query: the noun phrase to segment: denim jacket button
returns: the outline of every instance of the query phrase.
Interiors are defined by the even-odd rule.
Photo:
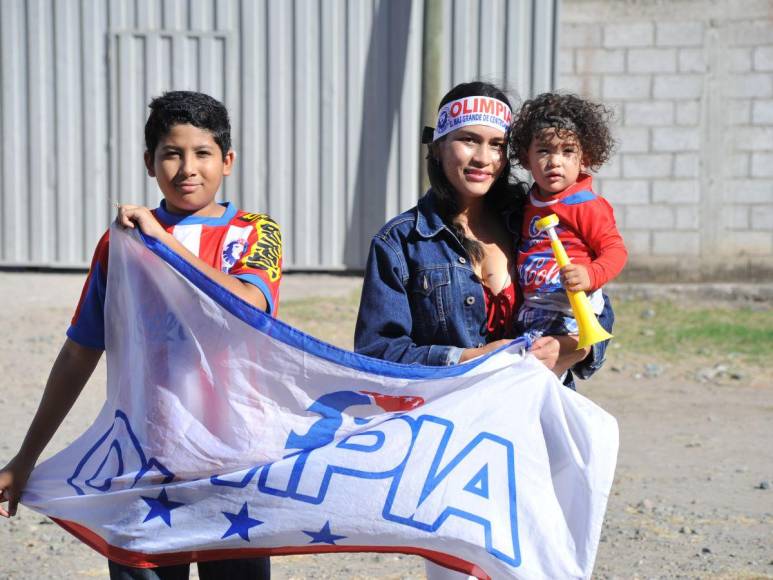
[[[458,259],[459,263],[464,264],[468,261],[463,257],[459,257]]]
[[[481,348],[486,345],[482,342],[478,343],[477,346],[479,348]]]
[[[465,301],[467,305],[473,305],[475,302],[475,297],[473,296],[470,296],[466,297]]]

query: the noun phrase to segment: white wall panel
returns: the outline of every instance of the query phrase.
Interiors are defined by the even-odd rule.
[[[411,0],[0,0],[0,228],[0,266],[87,267],[93,247],[112,217],[114,201],[157,204],[161,198],[154,181],[145,175],[143,164],[143,130],[149,99],[169,89],[196,89],[225,101],[231,115],[237,166],[219,195],[246,209],[270,212],[283,228],[286,266],[292,269],[358,269],[363,266],[372,234],[390,217],[414,204],[419,195],[419,175],[424,153],[419,144],[420,131],[423,1]],[[444,58],[441,67],[444,87],[479,78],[501,84],[523,97],[550,87],[554,78],[555,30],[558,0],[451,0],[443,4]]]

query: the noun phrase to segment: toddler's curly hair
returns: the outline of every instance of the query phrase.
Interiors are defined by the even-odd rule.
[[[566,132],[571,132],[578,139],[582,152],[584,164],[594,171],[598,170],[610,157],[616,145],[608,127],[614,113],[602,104],[581,98],[573,94],[551,93],[543,93],[533,99],[525,101],[513,121],[510,131],[510,155],[512,161],[524,167],[528,164],[528,150],[533,140],[544,129],[555,128],[560,137],[564,137]]]

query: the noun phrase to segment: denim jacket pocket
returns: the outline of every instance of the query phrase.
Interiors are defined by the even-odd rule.
[[[418,270],[410,283],[411,306],[414,318],[420,324],[414,324],[414,330],[418,329],[421,333],[426,335],[427,340],[438,338],[438,330],[442,331],[442,337],[447,339],[447,321],[449,313],[450,302],[450,277],[449,266],[442,265]]]

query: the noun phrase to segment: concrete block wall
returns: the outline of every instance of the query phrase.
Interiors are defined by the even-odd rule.
[[[611,201],[631,255],[624,280],[723,280],[744,281],[773,279],[773,5],[766,0],[562,0],[558,88],[598,99],[613,109],[618,147],[615,157],[595,176],[596,189]]]

